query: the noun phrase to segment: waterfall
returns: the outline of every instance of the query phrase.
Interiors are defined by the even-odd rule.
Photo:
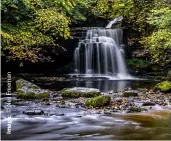
[[[91,29],[87,31],[86,37],[85,39],[80,41],[77,48],[75,50],[74,54],[75,68],[75,72],[81,74],[93,74],[104,75],[113,76],[121,78],[128,76],[127,69],[125,63],[124,55],[124,51],[121,47],[122,43],[123,32],[122,29]]]
[[[105,27],[107,28],[111,28],[113,24],[117,24],[115,23],[119,22],[123,20],[123,17],[121,16],[116,18],[115,18],[109,22],[107,26]]]

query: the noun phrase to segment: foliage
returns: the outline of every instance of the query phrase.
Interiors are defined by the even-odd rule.
[[[123,24],[128,28],[133,31],[140,33],[140,37],[137,39],[143,39],[140,43],[145,47],[146,47],[152,56],[155,62],[165,64],[171,61],[171,56],[169,55],[171,52],[171,38],[170,40],[171,32],[171,1],[169,0],[123,0],[1,0],[2,26],[1,34],[2,40],[2,54],[9,60],[18,61],[22,62],[26,61],[30,61],[34,63],[41,61],[51,61],[51,57],[47,53],[48,48],[56,48],[63,49],[58,42],[59,39],[65,39],[71,38],[70,33],[70,25],[79,25],[81,21],[85,21],[90,14],[94,18],[99,17],[108,20],[120,16],[124,16]]]
[[[158,63],[161,63],[166,64],[166,63],[171,61],[171,56],[169,56],[171,47],[171,38],[170,40],[171,32],[171,11],[170,13],[171,5],[171,1],[169,0],[148,0],[150,1],[144,0],[99,0],[94,4],[96,8],[93,8],[94,13],[97,17],[98,16],[108,19],[111,19],[115,17],[120,16],[122,15],[124,18],[123,22],[125,27],[126,25],[130,30],[132,29],[135,31],[140,33],[140,38],[143,38],[143,41],[140,42],[142,45],[147,47],[149,52],[152,56],[153,60]]]
[[[88,0],[85,1],[81,0],[22,0],[2,0],[1,4],[2,14],[2,29],[1,33],[2,39],[2,51],[4,56],[9,60],[18,60],[22,62],[25,61],[30,61],[34,63],[40,61],[50,61],[50,57],[44,55],[45,49],[49,47],[61,47],[57,43],[58,38],[66,39],[70,38],[70,32],[69,25],[73,22],[77,22],[81,20],[85,20],[87,18],[83,14],[79,13],[81,8],[87,8]]]
[[[98,16],[103,17],[107,19],[111,19],[119,16],[123,16],[124,18],[125,25],[128,27],[138,31],[144,31],[147,24],[146,22],[147,14],[150,10],[151,7],[153,7],[153,0],[148,1],[144,0],[113,0],[115,1],[107,0],[99,0],[96,5],[94,9],[93,8],[94,13]]]
[[[167,74],[167,76],[171,78],[171,70],[169,70]]]
[[[139,68],[140,69],[149,67],[151,64],[151,62],[147,60],[137,59],[138,58],[133,58],[131,59],[127,59],[127,64],[133,68],[135,69]]]
[[[148,23],[154,27],[154,30],[151,35],[145,38],[144,39],[141,43],[145,44],[148,48],[153,57],[154,61],[159,63],[166,64],[166,63],[171,61],[170,55],[171,51],[171,15],[171,9],[167,8],[158,9],[156,10],[152,10],[150,14],[149,13]]]

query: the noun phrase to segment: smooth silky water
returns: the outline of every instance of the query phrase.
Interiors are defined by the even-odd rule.
[[[27,107],[18,106],[17,108],[12,108],[13,117],[12,120],[12,135],[6,135],[6,122],[7,120],[3,111],[1,111],[2,117],[3,118],[1,122],[2,130],[2,139],[9,139],[21,140],[19,139],[28,140],[70,140],[68,139],[88,140],[95,139],[93,140],[116,139],[125,139],[129,140],[142,139],[154,139],[158,140],[171,139],[171,113],[167,111],[160,111],[148,113],[134,114],[125,114],[103,115],[92,115],[74,116],[82,110],[80,109],[57,109],[53,106],[48,108],[44,106],[44,109],[47,110],[66,113],[65,116],[29,116],[23,115],[20,110]]]
[[[123,46],[122,41],[123,32],[122,29],[118,28],[119,29],[91,29],[87,31],[87,34],[85,40],[80,40],[78,47],[76,48],[74,53],[75,69],[75,73],[78,74],[83,74],[88,76],[89,77],[90,75],[97,76],[108,76],[119,79],[125,79],[130,78],[129,74],[128,74],[125,62],[124,55],[124,51],[122,47]]]

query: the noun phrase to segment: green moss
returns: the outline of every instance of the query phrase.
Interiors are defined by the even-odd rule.
[[[22,90],[17,90],[17,95],[19,98],[23,98],[25,94],[26,93]]]
[[[61,105],[62,104],[65,104],[65,101],[64,100],[60,100]]]
[[[24,91],[20,90],[17,90],[17,95],[19,98],[28,99],[40,99],[49,98],[50,96],[48,92],[45,92],[40,94],[36,94],[32,92],[27,93],[27,95]]]
[[[51,95],[47,92],[45,92],[41,94],[37,94],[36,97],[38,99],[49,98],[50,96]]]
[[[36,85],[33,85],[32,88],[35,89],[40,89],[40,87]]]
[[[60,92],[63,97],[77,98],[80,97],[93,97],[101,95],[100,94],[100,92],[83,92],[71,91],[67,91],[66,87],[65,89],[61,90]]]
[[[16,90],[20,89],[21,87],[22,89],[22,85],[21,82],[16,82]]]
[[[36,94],[32,92],[28,92],[30,93],[25,94],[25,98],[28,99],[36,99]]]
[[[129,91],[131,92],[125,92],[123,93],[123,97],[127,97],[134,96],[132,97],[138,96],[138,93],[137,92],[133,92]]]
[[[167,92],[165,93],[170,92],[171,92],[171,82],[169,81],[163,81],[165,82],[158,83],[154,88],[155,91],[160,90],[162,92]]]
[[[16,81],[16,89],[19,89],[23,87],[24,86],[35,89],[40,89],[40,87],[28,81],[23,79],[20,79]]]
[[[87,100],[85,103],[87,106],[98,107],[108,106],[110,104],[111,98],[108,96],[97,96],[97,97]]]

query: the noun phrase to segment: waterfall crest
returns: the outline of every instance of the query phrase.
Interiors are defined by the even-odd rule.
[[[105,27],[107,28],[111,28],[112,26],[113,25],[117,23],[117,22],[121,22],[123,19],[123,17],[121,16],[116,18],[115,18],[109,22],[107,26]]]
[[[92,74],[105,75],[119,77],[123,77],[121,78],[128,76],[128,75],[125,63],[124,55],[124,51],[121,47],[122,43],[123,32],[122,29],[91,29],[87,31],[87,32],[85,40],[81,40],[78,45],[78,46],[75,50],[74,54],[75,68],[75,72],[81,74]]]

